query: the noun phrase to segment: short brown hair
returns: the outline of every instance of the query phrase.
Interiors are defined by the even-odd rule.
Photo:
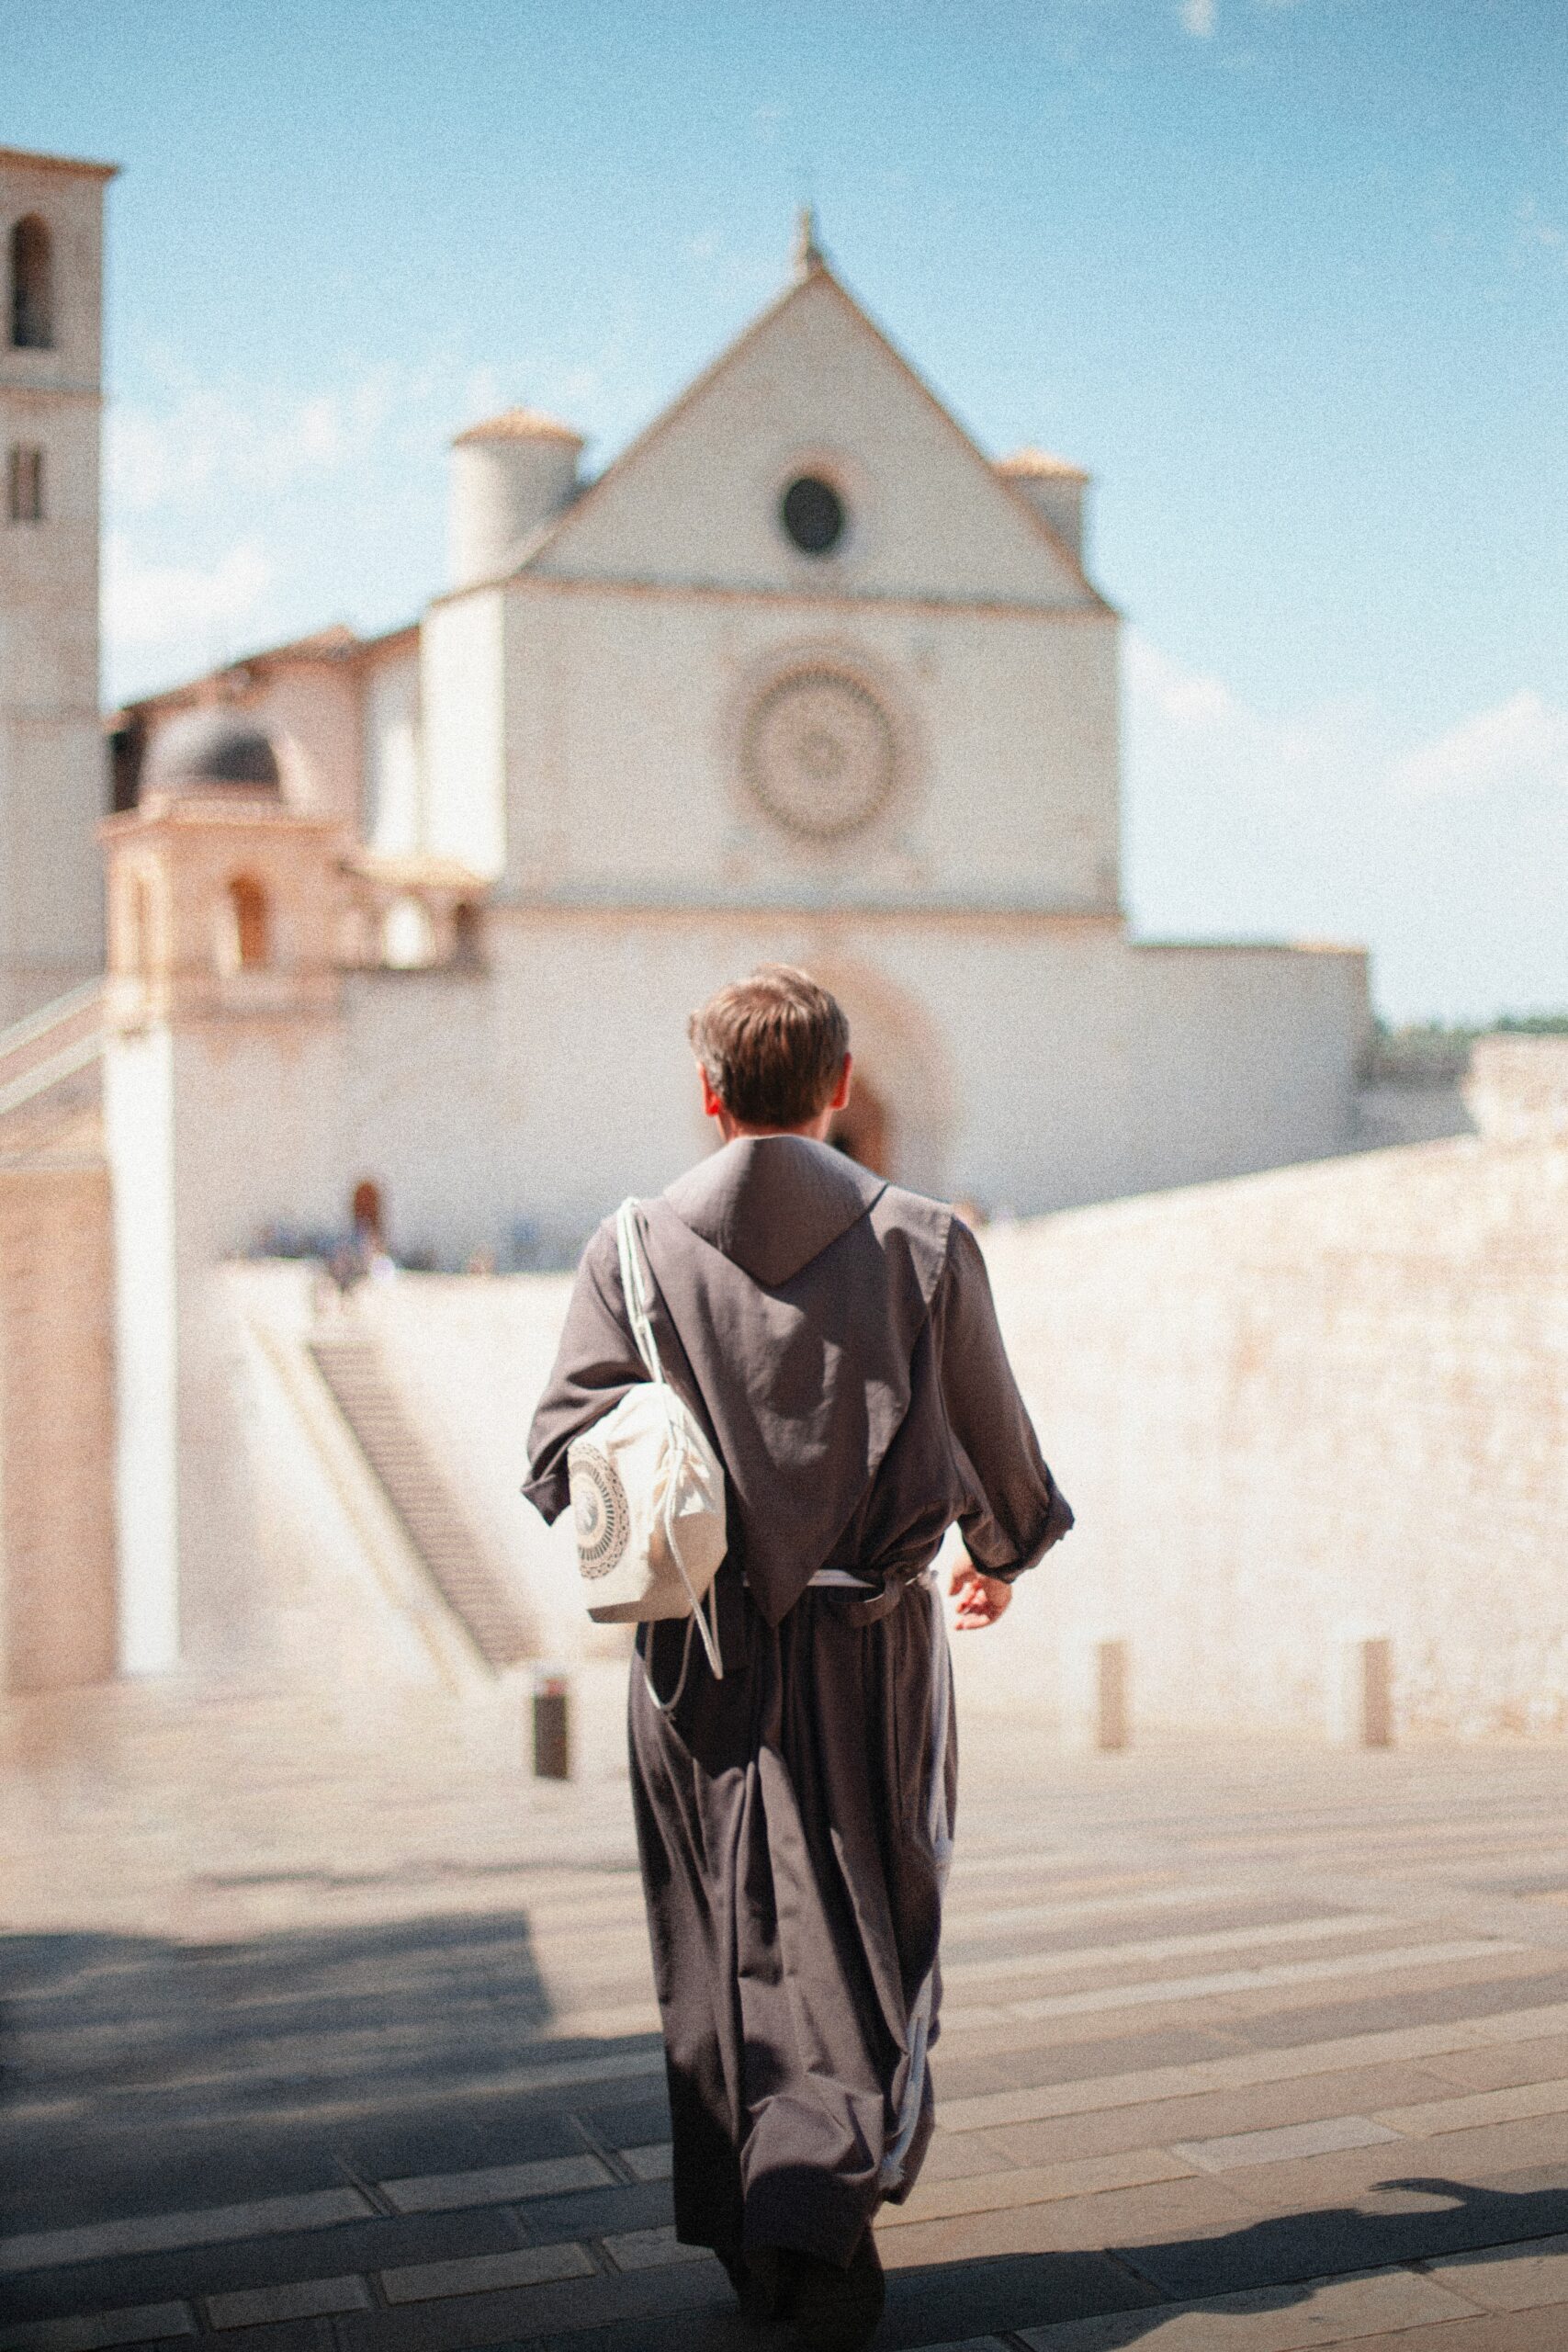
[[[826,1108],[838,1086],[849,1044],[848,1023],[839,1002],[804,970],[784,965],[768,965],[721,989],[690,1018],[687,1034],[711,1086],[732,1117],[746,1125],[784,1128],[804,1125]]]

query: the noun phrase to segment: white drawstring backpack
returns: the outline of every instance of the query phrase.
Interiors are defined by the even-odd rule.
[[[723,1677],[712,1584],[728,1548],[723,1470],[694,1417],[665,1380],[649,1315],[649,1295],[634,1219],[637,1203],[628,1198],[617,1213],[616,1228],[622,1288],[637,1348],[649,1375],[569,1447],[567,1459],[580,1566],[589,1615],[598,1623],[651,1623],[685,1617],[688,1623],[680,1677],[669,1701],[661,1700],[648,1677],[649,1691],[660,1707],[672,1708],[684,1688],[694,1627],[716,1679]],[[708,1620],[701,1604],[709,1597]]]

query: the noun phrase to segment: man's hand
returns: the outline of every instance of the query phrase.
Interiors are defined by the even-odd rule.
[[[949,1593],[957,1599],[958,1605],[954,1622],[955,1631],[982,1629],[995,1623],[1005,1611],[1012,1597],[1012,1588],[1006,1580],[987,1575],[964,1558],[954,1568],[950,1581]]]

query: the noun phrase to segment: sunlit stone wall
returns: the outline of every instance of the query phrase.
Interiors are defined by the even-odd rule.
[[[1344,1643],[1380,1635],[1392,1640],[1397,1714],[1406,1731],[1568,1733],[1568,1590],[1562,1573],[1568,1508],[1568,1141],[1482,1138],[1450,1140],[1087,1210],[991,1234],[987,1247],[1003,1322],[1048,1452],[1080,1516],[1077,1532],[1020,1597],[1008,1673],[1049,1693],[1095,1638],[1129,1642],[1135,1715],[1222,1727],[1325,1725]]]

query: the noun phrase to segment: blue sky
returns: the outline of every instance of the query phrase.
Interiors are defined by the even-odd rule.
[[[780,287],[803,194],[844,277],[987,447],[1041,442],[1094,470],[1093,569],[1126,616],[1127,900],[1146,933],[1362,938],[1374,948],[1378,1002],[1393,1018],[1568,1008],[1568,10],[1556,0],[871,0],[544,5],[519,0],[258,0],[242,10],[169,0],[0,0],[0,141],[116,159],[126,168],[111,192],[107,690],[131,694],[338,616],[367,628],[408,618],[444,576],[445,440],[487,409],[524,399],[570,417],[602,463]]]

